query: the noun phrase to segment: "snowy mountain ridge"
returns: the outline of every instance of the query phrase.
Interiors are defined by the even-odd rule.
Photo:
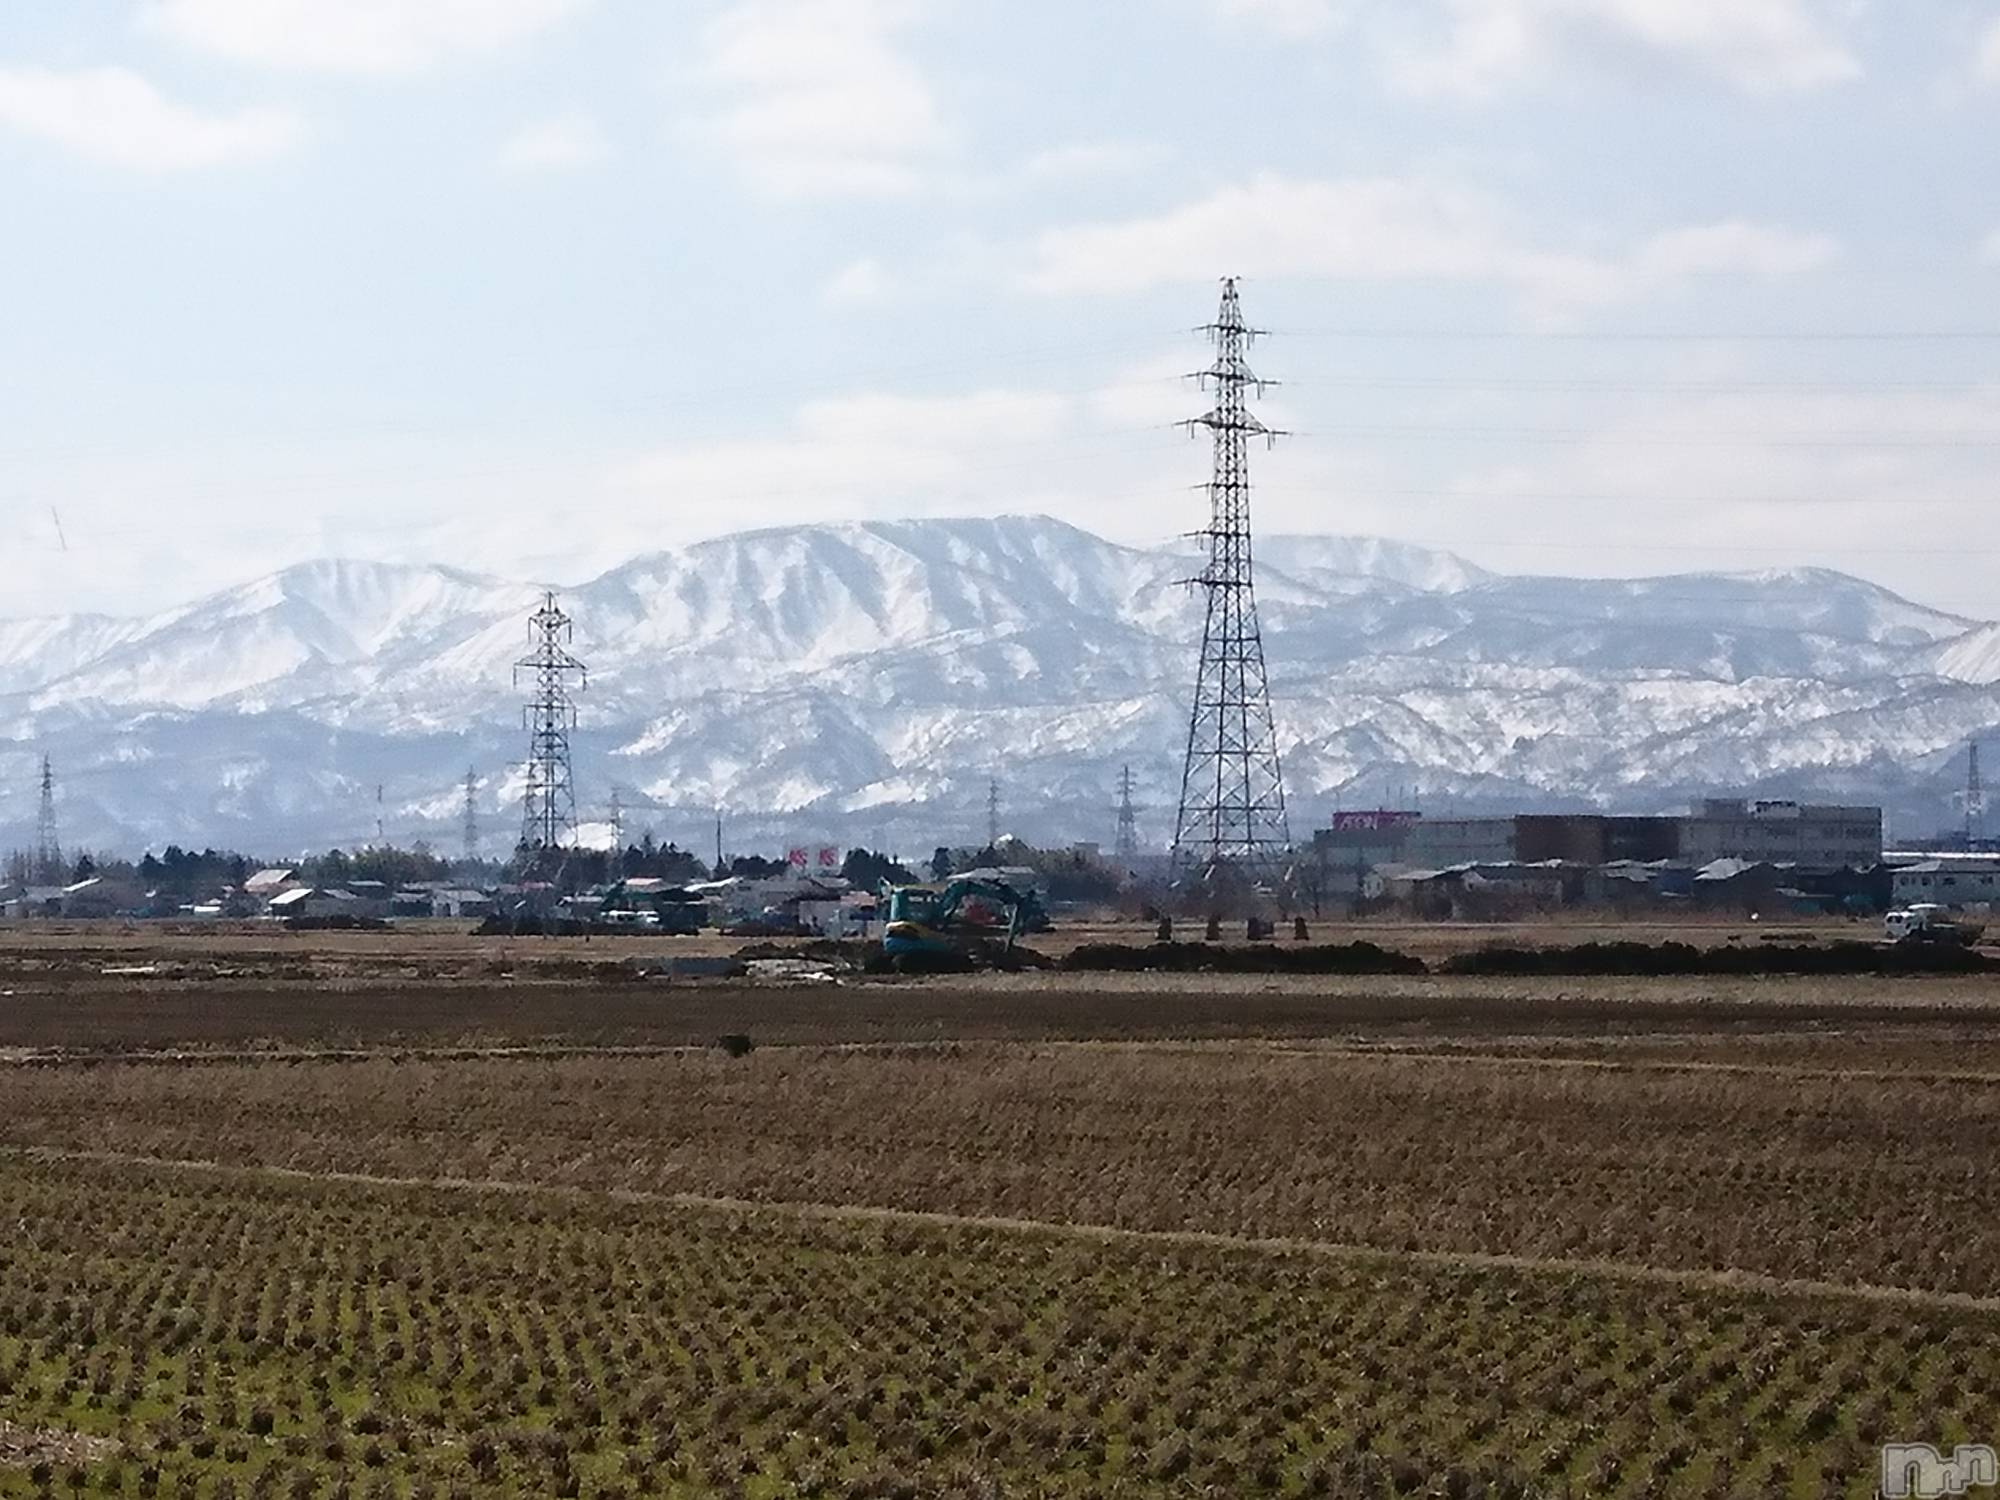
[[[1144,832],[1166,838],[1199,620],[1189,548],[1126,548],[1045,516],[839,524],[753,531],[641,557],[560,593],[591,675],[576,752],[584,818],[600,817],[614,787],[637,825],[689,842],[722,805],[746,848],[796,836],[927,847],[977,834],[989,776],[1001,779],[1008,823],[1028,837],[1109,840],[1111,785],[1128,762],[1145,792]],[[1272,536],[1258,541],[1259,599],[1298,833],[1333,806],[1393,801],[1419,786],[1428,805],[1666,807],[1711,790],[1882,799],[1900,820],[1943,822],[1966,737],[2000,722],[2000,627],[1932,610],[1840,572],[1807,568],[1612,581],[1497,575],[1442,551],[1376,539]],[[476,769],[489,850],[512,842],[521,750],[513,672],[537,586],[433,566],[319,560],[141,619],[86,616],[0,622],[0,842],[20,841],[34,821],[33,767],[45,748],[60,768],[66,838],[117,847],[191,840],[278,852],[372,837],[378,784],[388,836],[455,849],[465,768]]]

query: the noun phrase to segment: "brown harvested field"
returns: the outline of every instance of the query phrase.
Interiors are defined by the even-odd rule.
[[[1807,1065],[1766,1058],[1748,1066],[1734,1042],[1693,1043],[1671,1064],[1622,1055],[1603,1068],[1512,1056],[1250,1046],[963,1044],[876,1049],[766,1048],[738,1061],[712,1049],[631,1057],[365,1059],[334,1064],[40,1067],[10,1077],[0,1143],[281,1168],[832,1204],[1556,1260],[1595,1261],[1987,1296],[2000,1286],[2000,1235],[1966,1229],[1954,1204],[2000,1200],[2000,1048],[1984,1043],[1978,1072],[1958,1050],[1876,1073],[1873,1049],[1852,1039],[1819,1045]]]
[[[1345,1035],[1391,1036],[1676,1037],[1697,1030],[1745,1037],[1895,1021],[1932,1027],[1977,1020],[1997,988],[1989,978],[1829,979],[1734,977],[1536,978],[1043,973],[827,983],[672,980],[652,972],[666,957],[719,957],[744,946],[731,939],[481,939],[431,923],[385,932],[292,933],[261,924],[185,929],[0,923],[0,1048],[106,1052],[174,1048],[605,1046],[705,1045],[724,1032],[749,1032],[762,1042],[878,1042],[982,1039],[1311,1038]],[[1416,951],[1477,933],[1483,941],[1657,937],[1651,928],[1488,927],[1369,929],[1373,940]],[[1145,936],[1130,926],[1081,930],[1091,940]]]
[[[204,954],[191,937],[103,945],[46,935],[0,948],[0,1187],[31,1228],[0,1264],[0,1417],[71,1464],[87,1492],[221,1494],[215,1482],[329,1497],[360,1453],[390,1494],[736,1494],[1794,1495],[1872,1494],[1879,1443],[2000,1439],[2000,1235],[1976,1206],[2000,1200],[2000,982],[1981,978],[1484,980],[1047,974],[916,981],[664,983],[595,946],[339,935],[286,949],[251,933]],[[712,1045],[734,1031],[758,1044],[741,1058]]]

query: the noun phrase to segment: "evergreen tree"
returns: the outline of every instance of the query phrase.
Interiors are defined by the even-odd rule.
[[[917,877],[913,872],[886,856],[861,848],[855,848],[847,852],[840,874],[857,889],[874,890],[883,884],[904,885],[915,883]]]

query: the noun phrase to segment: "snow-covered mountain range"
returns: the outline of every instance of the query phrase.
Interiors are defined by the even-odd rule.
[[[561,593],[590,672],[576,752],[582,816],[602,824],[616,790],[628,827],[708,848],[718,805],[736,850],[846,840],[914,852],[983,835],[989,778],[1000,780],[1003,823],[1028,838],[1111,841],[1118,770],[1133,766],[1148,839],[1168,837],[1199,621],[1189,550],[1124,548],[1047,517],[831,525],[745,533],[641,558]],[[1909,833],[1950,821],[1968,737],[2000,723],[2000,625],[1949,616],[1838,572],[1804,569],[1614,581],[1496,575],[1443,552],[1377,540],[1276,535],[1259,542],[1259,593],[1296,833],[1332,809],[1420,798],[1429,810],[1577,806],[1660,811],[1712,792],[1881,800]],[[65,842],[129,850],[179,841],[278,853],[386,837],[457,850],[466,769],[475,769],[485,848],[497,853],[517,836],[521,715],[511,678],[536,586],[441,568],[323,560],[147,618],[77,616],[0,622],[0,845],[29,841],[41,753],[55,761]]]

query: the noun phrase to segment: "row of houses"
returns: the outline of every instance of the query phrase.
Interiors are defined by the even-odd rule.
[[[839,938],[873,936],[878,919],[877,896],[838,876],[794,873],[764,879],[734,878],[683,885],[653,878],[631,878],[572,893],[535,882],[478,889],[440,881],[394,887],[368,879],[321,885],[302,879],[294,868],[277,867],[256,871],[241,884],[193,901],[180,901],[126,879],[99,877],[65,886],[0,888],[0,916],[76,919],[118,918],[259,919],[341,923],[433,918],[482,920],[489,917],[575,921],[617,929],[683,931],[715,928],[747,935],[807,934]],[[1031,870],[998,872],[1024,889],[1036,889],[1040,878]]]
[[[226,886],[189,900],[122,876],[97,876],[65,885],[0,887],[0,916],[74,919],[133,918],[284,918],[384,920],[394,917],[481,917],[493,910],[494,894],[441,882],[395,888],[378,881],[358,880],[335,885],[317,885],[301,880],[291,868],[273,868],[255,872],[240,887]]]

